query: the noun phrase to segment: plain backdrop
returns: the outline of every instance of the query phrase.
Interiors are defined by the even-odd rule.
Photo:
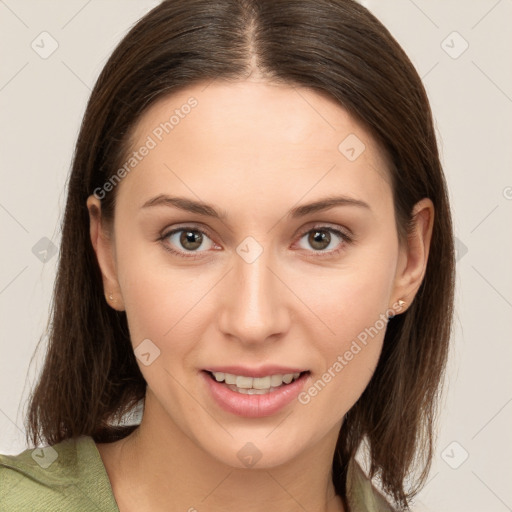
[[[512,0],[361,0],[388,28],[409,55],[424,82],[431,101],[452,206],[457,248],[456,314],[445,396],[439,421],[437,450],[428,483],[417,499],[412,510],[441,512],[512,511],[512,378],[512,270],[512,52]],[[15,454],[26,448],[24,441],[24,419],[26,399],[42,361],[41,349],[30,363],[39,339],[46,327],[56,267],[67,180],[78,130],[91,88],[114,47],[133,24],[158,2],[150,0],[68,0],[54,1],[0,0],[0,110],[1,177],[0,198],[1,254],[0,279],[0,453]]]

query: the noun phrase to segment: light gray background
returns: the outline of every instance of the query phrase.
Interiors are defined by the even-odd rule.
[[[512,198],[512,0],[361,0],[387,27],[405,49],[421,75],[431,99],[445,171],[449,187],[458,247],[456,320],[436,455],[428,483],[417,499],[413,511],[512,511],[512,389],[510,373],[512,354],[511,332],[512,322],[512,239],[511,234]],[[41,349],[29,367],[38,339],[46,325],[58,257],[48,252],[44,261],[45,236],[58,248],[60,239],[59,229],[65,201],[65,187],[79,126],[91,88],[111,52],[128,28],[159,1],[83,0],[52,1],[0,0],[0,44],[2,48],[0,75],[0,133],[1,155],[0,220],[2,244],[0,274],[0,453],[15,454],[25,449],[23,425],[26,398],[42,360]],[[53,44],[59,46],[48,56]]]

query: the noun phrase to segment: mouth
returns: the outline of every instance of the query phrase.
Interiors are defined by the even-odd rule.
[[[207,396],[211,398],[213,403],[226,412],[240,417],[251,418],[261,418],[271,416],[278,413],[288,407],[292,407],[295,400],[311,379],[311,371],[302,371],[298,368],[288,368],[270,365],[264,368],[254,369],[236,366],[205,369],[200,372],[206,388]]]
[[[209,378],[217,383],[222,384],[227,388],[237,393],[248,395],[263,395],[273,393],[283,389],[306,376],[310,374],[309,370],[299,372],[287,373],[279,373],[271,374],[259,377],[254,377],[217,371],[202,370],[207,374]]]

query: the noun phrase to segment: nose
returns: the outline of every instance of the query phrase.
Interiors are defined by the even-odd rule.
[[[275,341],[289,329],[290,324],[289,303],[293,294],[286,288],[284,276],[281,276],[276,264],[265,250],[253,261],[247,260],[237,254],[234,255],[233,267],[226,277],[221,293],[220,304],[220,310],[218,316],[219,328],[226,336],[230,336],[247,345],[258,345],[270,340]]]

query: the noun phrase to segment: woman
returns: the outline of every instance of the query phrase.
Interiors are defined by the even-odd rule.
[[[166,0],[141,19],[117,47],[102,72],[91,95],[79,135],[69,185],[47,358],[29,407],[27,440],[36,447],[16,456],[0,456],[0,496],[4,510],[207,511],[251,510],[372,511],[406,509],[427,477],[433,453],[433,422],[449,344],[453,304],[454,256],[450,210],[427,96],[413,65],[383,25],[363,7],[350,0],[248,1]],[[138,403],[144,406],[140,424],[124,426],[122,420]],[[368,474],[356,459],[367,458]],[[407,488],[404,481],[419,470]]]

